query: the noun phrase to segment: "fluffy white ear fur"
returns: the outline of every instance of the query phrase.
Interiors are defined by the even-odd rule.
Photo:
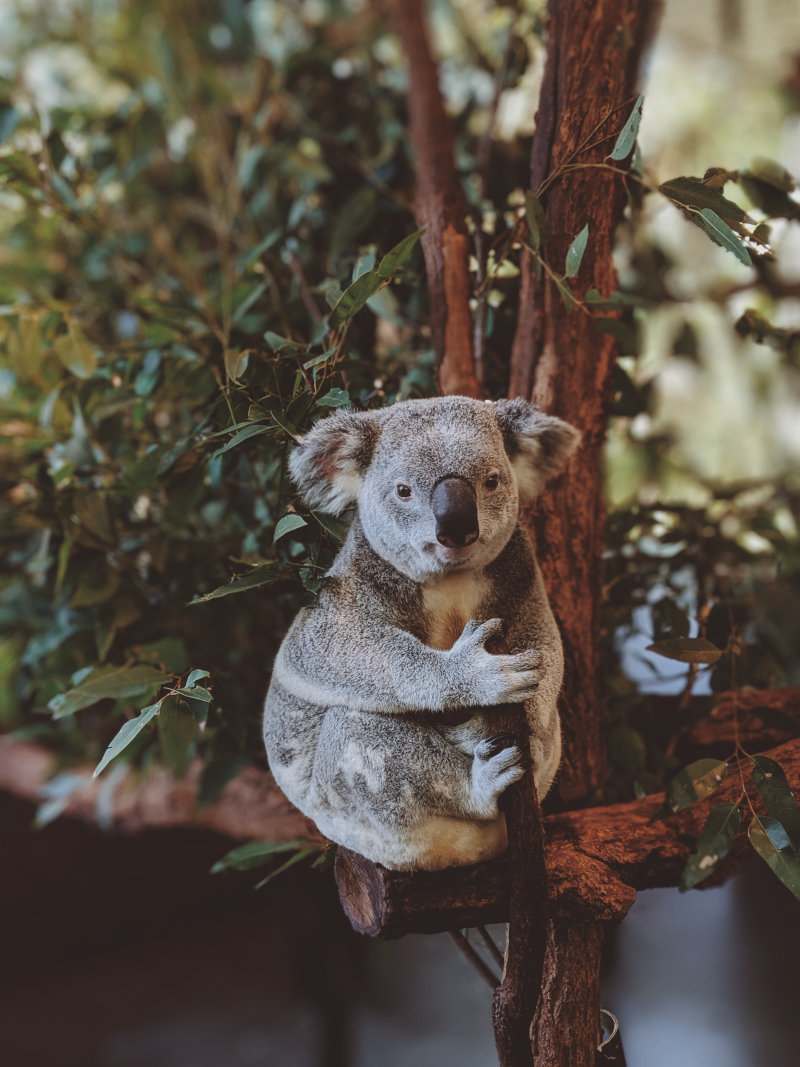
[[[579,445],[581,434],[576,428],[554,416],[547,415],[531,404],[520,398],[512,400],[500,400],[495,402],[496,417],[504,436],[506,446],[517,480],[521,499],[531,499],[537,495],[547,480],[561,472]]]
[[[365,472],[369,465],[379,433],[377,420],[372,413],[358,413],[340,410],[318,422],[311,431],[298,440],[298,444],[289,458],[290,471],[307,505],[337,516],[357,500]]]

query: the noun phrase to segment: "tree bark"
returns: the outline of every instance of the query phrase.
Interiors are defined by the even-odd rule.
[[[455,166],[454,139],[452,125],[446,113],[439,85],[437,64],[432,54],[425,25],[424,0],[387,0],[392,25],[402,45],[409,67],[409,137],[416,158],[417,176],[414,206],[417,225],[425,230],[421,240],[425,260],[430,303],[430,322],[438,370],[440,393],[479,397],[483,392],[476,376],[473,355],[472,318],[470,309],[469,240],[466,223],[467,205]]]
[[[602,781],[605,767],[599,647],[599,611],[604,521],[601,470],[601,453],[611,401],[611,378],[615,357],[615,340],[598,332],[585,308],[568,311],[547,274],[537,281],[531,256],[524,256],[522,273],[520,311],[511,360],[510,396],[523,396],[580,428],[584,439],[567,475],[548,488],[535,512],[525,516],[535,537],[549,596],[564,637],[566,667],[563,694],[564,759],[557,786],[563,803],[594,794]],[[597,167],[609,154],[634,102],[640,63],[659,9],[656,0],[550,0],[547,62],[532,149],[531,188],[540,194],[549,227],[540,251],[554,272],[563,275],[567,248],[587,222],[590,238],[572,291],[580,300],[591,286],[608,295],[617,285],[612,262],[613,237],[625,204],[625,187],[618,174]],[[562,169],[574,163],[584,164],[583,170]]]

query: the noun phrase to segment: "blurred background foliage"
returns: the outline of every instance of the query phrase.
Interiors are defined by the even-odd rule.
[[[112,738],[134,763],[164,758],[179,775],[196,754],[204,763],[200,800],[207,803],[246,762],[262,760],[259,717],[271,659],[296,609],[314,592],[343,532],[338,524],[301,507],[285,474],[291,440],[334,406],[370,407],[436,391],[422,260],[414,238],[412,163],[405,138],[404,60],[379,8],[362,0],[233,0],[160,4],[147,0],[26,0],[0,11],[0,509],[0,729],[45,743],[71,763],[99,762]],[[608,442],[607,667],[611,695],[609,800],[656,789],[676,770],[673,739],[727,687],[800,683],[800,379],[800,199],[788,171],[800,172],[800,61],[787,50],[765,70],[748,45],[767,24],[791,46],[789,13],[775,0],[773,17],[750,27],[746,4],[724,3],[693,13],[691,37],[670,6],[649,76],[640,136],[642,155],[617,253],[621,294],[599,325],[619,338],[621,352]],[[445,91],[458,133],[458,159],[476,231],[476,297],[485,302],[486,382],[493,396],[505,395],[522,250],[509,236],[523,217],[531,132],[543,62],[543,3],[437,0],[431,13]],[[749,213],[739,236],[751,265],[711,241],[657,185],[723,167],[704,189]],[[703,636],[719,654],[689,667],[647,649],[654,641]],[[734,45],[704,67],[703,39],[721,29]],[[667,722],[654,700],[677,694]]]

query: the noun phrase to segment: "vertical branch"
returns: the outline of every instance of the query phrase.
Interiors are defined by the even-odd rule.
[[[545,961],[545,919],[547,903],[547,875],[545,863],[543,819],[531,771],[505,793],[502,802],[507,824],[509,842],[510,894],[505,959],[502,982],[495,994],[492,1011],[494,1032],[500,1067],[532,1067],[531,1024],[537,1006]],[[498,725],[499,730],[512,734],[518,746],[526,751],[530,744],[523,707],[518,705],[503,709]]]
[[[565,648],[565,681],[563,695],[564,758],[557,785],[564,802],[595,793],[604,775],[598,615],[604,524],[601,469],[601,453],[611,401],[611,380],[616,353],[613,338],[596,331],[591,316],[566,309],[547,274],[537,281],[529,256],[523,263],[520,312],[512,353],[510,395],[523,395],[582,429],[583,442],[567,477],[556,482],[527,520],[540,548],[558,546],[552,551],[540,551],[540,559],[551,603],[561,627]],[[547,60],[532,150],[532,188],[536,191],[548,180],[542,201],[550,227],[541,251],[554,272],[563,275],[567,246],[588,221],[589,242],[574,289],[579,298],[592,286],[607,294],[617,285],[612,260],[613,236],[625,205],[625,188],[617,175],[597,168],[558,170],[568,163],[600,163],[609,153],[634,101],[639,63],[659,10],[658,0],[549,0],[550,23]]]
[[[438,79],[438,71],[425,28],[423,0],[386,0],[393,27],[401,43],[409,65],[409,137],[416,157],[417,181],[414,205],[417,225],[426,229],[421,241],[425,260],[431,309],[430,321],[438,370],[440,393],[479,397],[481,392],[474,367],[469,268],[469,240],[466,224],[466,201],[456,172],[453,129],[445,110]]]

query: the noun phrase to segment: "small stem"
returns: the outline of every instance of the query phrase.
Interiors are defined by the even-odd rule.
[[[502,968],[504,964],[504,956],[495,943],[485,926],[478,926],[477,930],[484,943],[489,950],[495,961]]]
[[[499,979],[478,954],[461,931],[450,931],[450,935],[456,944],[485,981],[488,983],[492,990],[496,990],[500,983]]]

